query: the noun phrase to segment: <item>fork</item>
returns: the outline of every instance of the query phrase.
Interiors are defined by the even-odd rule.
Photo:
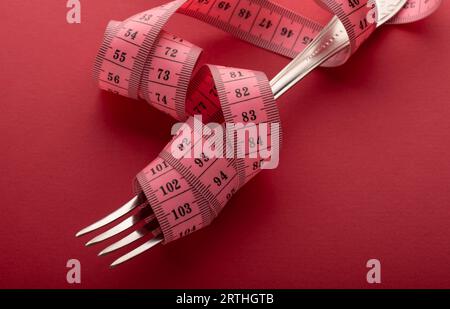
[[[121,207],[102,219],[79,231],[75,236],[78,237],[94,231],[107,225],[136,210],[133,214],[116,225],[87,242],[85,246],[90,246],[106,240],[134,226],[141,225],[137,229],[118,241],[103,249],[98,255],[102,256],[128,245],[145,236],[151,237],[148,241],[115,260],[110,267],[114,267],[131,259],[157,245],[164,240],[156,218],[144,194],[140,193]],[[329,23],[309,45],[306,49],[293,60],[269,82],[276,100],[316,68],[322,65],[327,66],[337,66],[343,64],[350,56],[350,42],[343,23],[335,16]],[[382,25],[399,12],[408,0],[376,0],[378,10],[377,27]]]

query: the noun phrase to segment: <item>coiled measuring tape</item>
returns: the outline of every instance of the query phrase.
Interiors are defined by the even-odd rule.
[[[305,49],[323,27],[314,21],[267,0],[177,0],[135,15],[122,22],[112,21],[108,24],[103,43],[97,56],[94,67],[94,77],[102,89],[135,99],[143,99],[156,108],[181,121],[185,121],[191,135],[186,141],[206,142],[207,138],[195,127],[192,115],[201,114],[204,122],[268,124],[280,124],[280,116],[265,73],[250,70],[211,65],[204,66],[192,77],[201,49],[193,44],[163,30],[164,25],[176,11],[199,19],[226,31],[239,38],[276,53],[292,58]],[[181,128],[178,133],[154,161],[138,174],[135,181],[135,193],[144,193],[157,218],[166,243],[187,235],[210,224],[236,192],[260,171],[265,161],[258,153],[254,158],[236,156],[237,147],[232,147],[235,152],[233,158],[210,158],[203,154],[200,158],[190,158],[197,144],[190,142],[180,142],[179,136],[185,132]],[[351,42],[347,54],[353,54],[376,28],[376,2],[368,0],[316,0],[320,5],[338,17],[344,25]],[[403,9],[390,23],[404,23],[419,20],[431,14],[439,5],[442,0],[409,0]],[[248,153],[271,149],[272,143],[261,144],[258,137],[257,141],[247,140],[249,146]],[[281,142],[281,129],[275,125],[271,132],[266,132],[272,139]],[[342,55],[336,55],[335,65],[342,62]],[[333,59],[327,63],[333,66]]]

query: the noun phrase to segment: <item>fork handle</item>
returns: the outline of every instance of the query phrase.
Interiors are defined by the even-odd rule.
[[[349,37],[343,24],[336,16],[330,22],[308,46],[306,49],[293,60],[276,76],[272,79],[270,83],[274,96],[277,99],[316,68],[338,53],[342,51],[350,45]],[[348,59],[342,59],[343,62]]]

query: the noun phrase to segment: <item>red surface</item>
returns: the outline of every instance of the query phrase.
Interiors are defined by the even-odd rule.
[[[99,258],[95,255],[102,247],[84,248],[82,244],[90,238],[74,239],[74,232],[120,205],[131,197],[131,178],[156,156],[169,139],[172,120],[143,103],[99,91],[91,79],[91,67],[108,20],[121,19],[164,2],[144,0],[126,1],[114,0],[82,1],[82,24],[67,25],[65,1],[40,1],[3,1],[0,5],[0,18],[4,27],[0,34],[0,103],[0,199],[2,215],[0,219],[0,288],[11,288],[365,288],[450,288],[450,120],[449,33],[450,5],[447,0],[435,15],[416,24],[384,27],[343,68],[318,70],[280,100],[285,137],[280,168],[261,174],[236,196],[213,225],[182,240],[158,248],[117,269],[109,270],[108,265],[117,255]],[[203,62],[262,70],[273,77],[289,60],[245,43],[191,18],[177,15],[167,28],[204,48]],[[382,285],[374,286],[366,283],[366,262],[373,257],[382,262]],[[82,285],[66,284],[66,260],[76,258],[82,262]],[[313,2],[278,1],[294,9],[314,6]]]

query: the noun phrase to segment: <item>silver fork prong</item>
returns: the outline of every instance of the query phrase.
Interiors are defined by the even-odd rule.
[[[134,215],[129,217],[121,222],[115,226],[106,231],[90,240],[84,245],[90,246],[103,241],[116,235],[122,232],[131,227],[143,219],[147,217],[148,221],[153,220],[154,216],[151,207],[145,205],[139,212]]]
[[[135,249],[115,260],[110,266],[112,268],[117,266],[127,261],[148,250],[162,242],[164,238],[161,234],[146,242]]]
[[[79,231],[75,236],[78,237],[91,232],[108,224],[123,216],[142,204],[147,201],[146,200],[144,193],[140,193],[124,205],[118,209],[102,219],[83,229]]]
[[[99,256],[103,256],[130,244],[135,241],[150,233],[157,234],[154,228],[155,222],[155,220],[151,221],[151,222],[147,223],[142,227],[140,229],[133,232],[127,235],[127,236],[116,242],[107,247],[98,254]]]

